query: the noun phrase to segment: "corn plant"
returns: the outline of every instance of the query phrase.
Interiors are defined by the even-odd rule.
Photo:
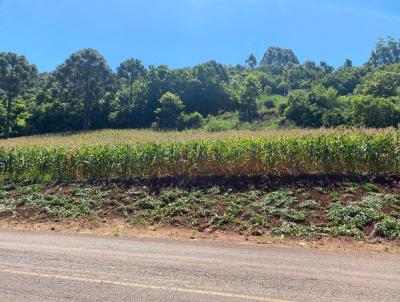
[[[10,148],[0,147],[0,177],[5,180],[49,181],[58,180],[107,179],[117,178],[128,179],[135,177],[155,177],[181,175],[195,176],[204,175],[251,175],[255,174],[286,175],[311,174],[315,173],[328,174],[342,173],[347,174],[398,174],[400,170],[400,132],[394,131],[364,133],[363,132],[313,133],[309,135],[288,135],[265,137],[239,137],[205,140],[199,139],[177,142],[150,142],[127,144],[84,145],[77,147],[18,146]]]

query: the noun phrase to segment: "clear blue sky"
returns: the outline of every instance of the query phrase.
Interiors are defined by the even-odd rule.
[[[324,60],[333,65],[338,66],[348,57],[357,65],[364,63],[368,58],[378,36],[391,35],[400,39],[400,0],[177,0],[0,0],[0,51],[11,51],[23,54],[42,71],[52,70],[73,52],[83,48],[95,48],[103,54],[113,69],[123,60],[130,57],[140,58],[145,65],[167,64],[172,67],[191,66],[212,59],[227,64],[242,63],[252,51],[259,60],[268,46],[279,46],[293,49],[301,61],[309,59],[317,61]]]

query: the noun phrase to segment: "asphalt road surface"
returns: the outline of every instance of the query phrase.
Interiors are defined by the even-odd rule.
[[[7,231],[0,231],[0,302],[41,301],[200,301],[266,301],[270,302],[301,301],[400,301],[400,256],[358,252],[335,252],[315,250],[303,248],[280,248],[268,246],[244,245],[203,241],[185,241],[121,238],[45,233],[27,233]]]

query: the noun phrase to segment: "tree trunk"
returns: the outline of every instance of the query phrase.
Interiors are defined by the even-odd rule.
[[[4,135],[5,139],[8,139],[9,137],[10,130],[11,118],[12,100],[13,99],[11,95],[9,95],[7,101],[7,110],[6,119]]]
[[[83,126],[83,130],[85,131],[89,130],[89,109],[87,105],[85,103],[84,109],[84,113]]]
[[[131,80],[130,84],[130,88],[129,101],[130,104],[128,105],[132,105],[133,103],[132,99],[133,97],[133,83]]]
[[[91,106],[92,108],[91,104],[91,100],[87,99],[86,99],[84,103],[84,115],[83,126],[83,130],[86,131],[90,129],[91,123]]]

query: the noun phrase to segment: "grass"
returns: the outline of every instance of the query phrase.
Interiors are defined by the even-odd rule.
[[[236,130],[213,132],[209,132],[204,130],[182,131],[172,131],[164,132],[145,129],[140,130],[136,129],[115,130],[107,129],[102,130],[83,132],[40,135],[13,138],[6,140],[0,138],[0,147],[9,148],[27,146],[58,147],[79,147],[85,145],[93,146],[98,145],[132,144],[140,142],[153,142],[157,143],[176,142],[182,142],[194,140],[209,140],[239,137],[272,137],[308,135],[313,134],[334,133],[340,131],[333,129],[304,129],[256,131],[242,130]],[[392,132],[389,128],[385,130],[367,129],[362,130],[340,130],[343,132],[383,133]]]

